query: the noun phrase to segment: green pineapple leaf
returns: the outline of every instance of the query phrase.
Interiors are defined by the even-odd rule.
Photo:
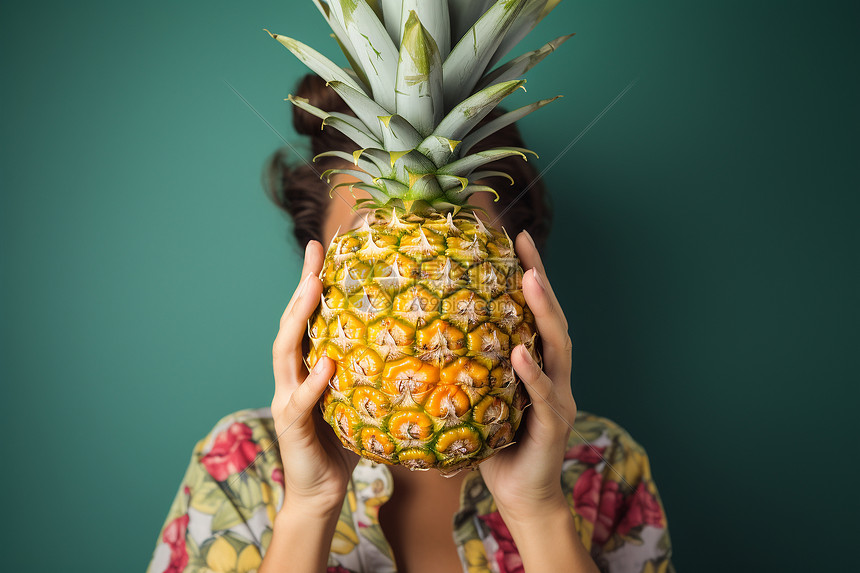
[[[434,41],[439,51],[442,61],[449,55],[451,42],[450,31],[450,21],[448,5],[448,0],[401,0],[402,7],[400,14],[398,33],[402,34],[411,12],[415,12],[419,20],[429,35]],[[395,40],[395,45],[399,45],[402,41],[402,35]]]
[[[389,178],[395,178],[394,175],[396,172],[394,168],[390,163],[389,157],[389,153],[380,149],[363,149],[353,153],[353,157],[357,157],[361,158],[366,157],[377,166],[377,167],[383,175],[382,176]]]
[[[384,175],[385,173],[379,169],[377,165],[373,162],[362,159],[356,160],[354,156],[345,152],[337,151],[326,151],[314,157],[314,161],[321,157],[336,157],[345,161],[350,162],[359,167],[372,176],[377,177]]]
[[[402,31],[401,22],[401,17],[403,4],[403,0],[380,0],[382,9],[383,20],[386,30],[395,46],[399,44]]]
[[[367,3],[377,16],[381,22],[383,17],[382,11],[382,7],[379,0],[366,0]]]
[[[378,120],[382,126],[384,150],[393,151],[408,151],[414,149],[421,142],[422,138],[419,132],[404,118],[399,115],[390,115],[388,116],[380,116]]]
[[[391,201],[391,196],[382,190],[379,185],[375,185],[355,184],[353,187],[357,189],[363,190],[370,194],[376,204],[380,205],[384,205]]]
[[[500,66],[482,78],[475,89],[479,89],[493,84],[522,77],[525,73],[545,58],[550,53],[575,34],[569,34],[555,39],[549,42],[537,50],[531,51],[516,58]]]
[[[453,140],[437,135],[430,135],[416,148],[420,153],[428,158],[437,166],[441,167],[453,156],[457,147],[461,142],[458,140]]]
[[[363,89],[348,73],[336,65],[324,56],[312,48],[294,39],[265,30],[271,37],[279,42],[292,52],[297,58],[318,75],[327,81],[339,81],[343,82],[357,90],[363,91]]]
[[[511,94],[517,89],[523,86],[526,80],[516,80],[490,86],[473,95],[456,105],[434,130],[433,135],[444,137],[450,140],[461,141],[465,135],[471,131],[482,119],[506,97]]]
[[[443,190],[447,191],[453,189],[463,190],[470,184],[469,178],[450,175],[438,174],[437,178]]]
[[[561,0],[549,0],[543,9],[538,19],[538,23],[547,15],[559,4]]]
[[[390,112],[395,112],[394,93],[398,52],[374,9],[364,0],[332,0],[329,6],[332,15],[343,28],[353,48],[358,67],[362,69],[367,78],[374,100]]]
[[[431,173],[425,174],[410,174],[410,184],[408,190],[403,197],[408,200],[430,200],[438,198],[442,195],[442,190],[435,175]]]
[[[387,196],[391,197],[404,194],[408,191],[408,187],[402,183],[394,179],[382,178],[377,178],[373,180],[373,185],[378,186]]]
[[[504,147],[479,152],[455,161],[439,169],[438,173],[446,175],[454,175],[463,177],[467,177],[477,168],[497,160],[507,157],[518,155],[527,160],[525,153],[535,153],[527,149],[512,147]]]
[[[515,21],[505,35],[485,69],[489,70],[494,66],[535,27],[537,23],[542,16],[543,10],[547,5],[547,0],[528,0]]]
[[[452,44],[456,40],[462,38],[465,34],[488,8],[493,4],[493,0],[448,0]]]
[[[377,139],[382,140],[382,130],[377,119],[381,116],[387,115],[388,112],[364,93],[355,89],[349,85],[339,81],[332,81],[327,83],[341,98],[363,123],[364,123]]]
[[[491,194],[495,197],[494,201],[499,201],[499,194],[491,187],[483,185],[470,185],[461,191],[453,190],[449,191],[445,194],[447,198],[458,204],[462,204],[472,195],[479,192],[486,192]]]
[[[505,33],[510,29],[527,0],[498,0],[488,11],[483,14],[453,48],[443,65],[443,73],[445,108],[451,109],[469,95],[486,69],[489,62],[499,45]]]
[[[477,181],[484,179],[495,177],[500,177],[504,178],[508,180],[510,185],[514,185],[515,181],[510,175],[504,172],[491,170],[487,170],[483,171],[476,171],[470,174],[470,179]]]
[[[344,114],[336,112],[326,112],[312,105],[304,98],[289,95],[287,100],[298,107],[322,119],[322,127],[330,126],[344,134],[361,147],[381,147],[382,143],[371,134],[369,129],[359,120],[354,117]]]
[[[514,123],[534,111],[554,101],[563,96],[557,96],[552,98],[539,101],[522,107],[502,115],[496,118],[470,133],[462,142],[458,149],[461,156],[465,156],[473,146],[490,135],[507,126]]]
[[[419,19],[417,14],[413,9],[405,23],[397,70],[396,93],[395,97],[397,113],[407,120],[423,138],[430,134],[444,115],[443,102],[442,69],[442,60],[436,43],[431,35]]]
[[[345,169],[330,169],[323,172],[320,177],[328,182],[330,182],[332,175],[339,174],[349,175],[357,179],[366,184],[373,185],[375,178],[366,172],[361,170]]]
[[[352,69],[347,72],[351,71],[362,84],[366,92],[370,91],[366,88],[369,84],[363,69],[359,66],[354,46],[343,28],[338,21],[333,18],[328,4],[317,0],[312,0],[331,29],[338,44],[348,61]]]

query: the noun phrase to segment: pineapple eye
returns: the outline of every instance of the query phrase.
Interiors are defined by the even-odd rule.
[[[403,465],[411,469],[420,470],[428,469],[436,464],[436,458],[432,453],[422,449],[412,448],[400,452],[398,456],[398,462]]]
[[[510,423],[506,422],[500,424],[497,429],[489,435],[486,442],[490,447],[498,449],[510,443],[513,438],[513,429]]]
[[[378,456],[386,457],[392,454],[395,448],[394,444],[385,432],[377,428],[368,426],[363,429],[361,433],[361,444],[363,448],[369,452]]]
[[[473,429],[466,426],[461,426],[445,431],[439,438],[436,444],[437,450],[450,458],[467,457],[477,452],[481,444],[480,435]]]
[[[332,416],[330,422],[336,428],[341,439],[346,442],[352,442],[355,437],[356,430],[361,423],[360,417],[352,408],[342,403],[338,403],[334,408],[332,412]]]
[[[384,417],[390,410],[390,404],[383,393],[371,387],[363,386],[355,389],[352,398],[352,403],[357,411],[367,418],[378,419]]]
[[[458,418],[464,415],[468,410],[470,406],[470,402],[468,396],[457,385],[446,385],[442,386],[438,386],[430,395],[425,406],[428,413],[435,417],[448,418]]]
[[[503,421],[508,418],[510,409],[504,401],[498,397],[488,396],[475,406],[472,413],[473,419],[477,422],[486,425]]]
[[[388,424],[389,429],[395,438],[402,440],[425,440],[430,437],[433,429],[433,424],[428,416],[419,411],[407,411],[398,412],[392,415]]]

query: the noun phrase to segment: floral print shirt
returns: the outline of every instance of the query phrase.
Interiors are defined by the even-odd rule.
[[[160,534],[147,573],[212,572],[248,573],[257,570],[271,540],[273,520],[282,503],[284,478],[270,409],[237,411],[221,420],[193,450],[192,459]],[[672,573],[671,548],[666,519],[644,450],[619,426],[605,418],[579,410],[565,456],[561,480],[581,540],[602,571],[614,573]],[[388,468],[362,459],[355,469],[331,545],[327,573],[395,573],[395,561],[377,518],[379,509],[393,494],[393,482]],[[523,566],[514,541],[477,469],[469,472],[462,486],[460,508],[454,520],[453,534],[465,573],[523,573]]]

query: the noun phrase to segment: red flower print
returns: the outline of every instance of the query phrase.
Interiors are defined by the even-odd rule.
[[[271,478],[274,482],[279,483],[283,488],[285,484],[283,471],[280,468],[276,468],[272,470]]]
[[[602,480],[602,476],[591,467],[582,473],[574,485],[573,492],[574,505],[577,513],[585,519],[593,523],[596,521],[599,498],[600,487]]]
[[[511,534],[498,511],[493,513],[479,516],[480,518],[488,527],[499,548],[495,556],[499,569],[499,573],[524,573],[523,563]]]
[[[589,468],[582,474],[574,485],[573,494],[575,510],[580,516],[594,524],[593,541],[598,544],[604,544],[608,541],[619,518],[619,514],[623,501],[617,482],[608,479],[606,480],[593,468]]]
[[[170,548],[171,553],[168,565],[163,573],[181,573],[185,568],[189,560],[186,548],[185,539],[189,516],[186,514],[175,519],[165,528],[162,536],[163,540]]]
[[[597,447],[587,444],[580,444],[566,451],[564,458],[566,460],[578,460],[587,465],[595,465],[602,461],[603,454],[606,448],[605,446]]]
[[[209,473],[216,481],[224,481],[232,474],[240,472],[248,467],[260,451],[260,446],[251,440],[252,432],[251,428],[243,423],[235,422],[229,428],[218,434],[210,451],[200,459]]]
[[[619,534],[626,535],[632,529],[641,525],[650,525],[661,528],[665,527],[663,514],[659,504],[655,497],[648,490],[647,486],[644,482],[639,484],[633,495],[629,497],[626,503],[626,511],[617,529]]]

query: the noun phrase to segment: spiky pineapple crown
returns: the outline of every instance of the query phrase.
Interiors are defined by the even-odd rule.
[[[350,186],[366,191],[371,198],[359,200],[356,205],[378,208],[399,207],[411,212],[429,207],[439,211],[457,211],[467,205],[469,196],[477,192],[496,193],[494,189],[474,182],[490,176],[508,176],[500,172],[481,170],[486,164],[510,156],[534,152],[509,146],[471,153],[476,143],[557,98],[542,100],[501,115],[476,129],[479,122],[506,97],[525,84],[522,76],[572,35],[563,36],[498,66],[503,57],[561,0],[314,0],[352,67],[342,69],[314,49],[294,39],[266,31],[327,82],[357,116],[321,110],[302,98],[289,96],[291,103],[322,119],[324,124],[340,131],[358,145],[354,154],[331,150],[320,155],[337,157],[353,163],[358,169],[336,169],[323,172],[324,177],[343,172],[361,181]]]

